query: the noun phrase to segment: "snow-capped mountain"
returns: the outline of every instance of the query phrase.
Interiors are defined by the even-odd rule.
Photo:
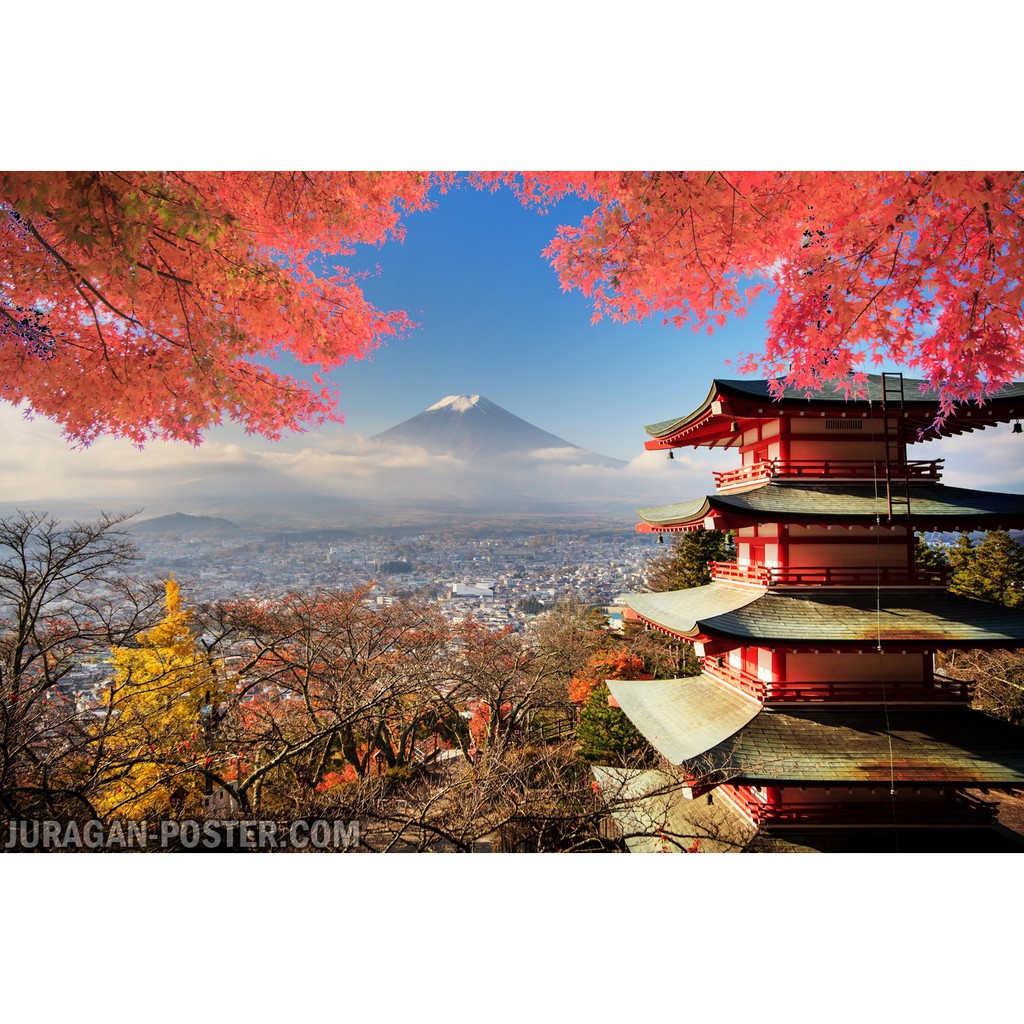
[[[479,395],[452,395],[444,398],[417,415],[375,436],[375,440],[401,444],[414,445],[436,454],[450,454],[469,462],[499,455],[533,456],[572,463],[621,467],[625,462],[592,452],[539,428]]]

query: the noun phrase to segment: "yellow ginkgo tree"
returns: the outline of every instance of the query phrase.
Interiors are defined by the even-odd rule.
[[[102,813],[122,818],[151,818],[175,815],[197,817],[202,809],[212,751],[212,730],[226,691],[221,664],[201,649],[191,628],[192,610],[184,607],[177,582],[172,578],[165,583],[166,616],[137,639],[137,646],[112,648],[114,675],[108,692],[110,732],[106,740],[109,774],[97,807]]]

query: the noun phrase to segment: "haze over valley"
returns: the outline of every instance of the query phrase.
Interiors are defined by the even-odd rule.
[[[221,430],[197,448],[183,443],[153,443],[141,451],[126,441],[103,439],[84,449],[71,449],[54,424],[44,419],[26,420],[15,408],[0,404],[0,431],[7,441],[0,451],[0,512],[29,507],[61,517],[89,518],[100,512],[140,511],[148,518],[176,512],[223,517],[241,525],[291,529],[539,522],[551,525],[608,521],[630,531],[637,507],[666,503],[713,489],[712,472],[735,466],[736,456],[725,450],[678,450],[673,460],[643,449],[644,432],[637,425],[634,457],[627,462],[596,453],[537,427],[479,395],[449,395],[420,413],[370,438],[337,425],[274,444]],[[1024,490],[1023,440],[1008,428],[914,446],[913,458],[945,458],[944,479],[948,484],[1016,492]]]

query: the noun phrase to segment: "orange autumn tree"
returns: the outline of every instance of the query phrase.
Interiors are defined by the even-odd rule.
[[[56,420],[72,440],[85,444],[101,435],[123,436],[139,443],[154,437],[198,442],[206,429],[228,418],[268,438],[336,416],[336,393],[315,373],[313,383],[270,369],[266,361],[284,357],[326,370],[370,352],[384,337],[401,334],[413,326],[404,311],[381,312],[364,297],[357,272],[329,263],[325,256],[352,256],[358,243],[377,245],[403,236],[401,213],[429,208],[427,194],[435,178],[421,173],[0,172],[0,398]]]
[[[583,669],[572,678],[568,686],[568,695],[571,702],[578,705],[585,705],[595,690],[609,679],[649,679],[653,677],[647,672],[643,658],[625,648],[606,651],[599,651],[592,655]]]
[[[754,298],[766,287],[776,296],[763,352],[747,355],[740,369],[812,389],[830,380],[855,389],[864,381],[844,375],[890,360],[920,374],[940,393],[943,414],[957,402],[982,399],[1024,371],[1022,304],[1024,300],[1024,178],[1016,172],[598,172],[476,175],[478,186],[510,185],[526,205],[544,208],[569,194],[592,200],[596,207],[577,226],[562,226],[545,252],[566,290],[577,289],[592,300],[595,320],[639,321],[653,316],[708,332],[749,311]]]

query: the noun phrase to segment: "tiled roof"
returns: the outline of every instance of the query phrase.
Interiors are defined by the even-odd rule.
[[[637,728],[668,761],[677,764],[701,754],[735,733],[754,718],[761,706],[758,702],[740,695],[707,676],[700,675],[688,678],[638,681],[608,680],[607,686],[621,708]]]
[[[643,617],[674,632],[687,635],[698,632],[703,619],[710,620],[760,599],[763,595],[761,591],[751,587],[731,586],[724,584],[710,584],[705,586],[681,591],[663,593],[629,594],[624,602]]]
[[[864,386],[865,398],[848,400],[841,388],[834,383],[824,384],[818,392],[802,387],[785,387],[781,399],[817,404],[836,403],[847,405],[851,402],[882,402],[882,376],[878,374],[867,374]],[[745,379],[716,380],[715,384],[722,390],[772,400],[768,380],[749,378]],[[931,389],[920,390],[925,381],[919,379],[903,378],[904,405],[938,405],[939,394]],[[1011,383],[992,396],[990,400],[999,400],[1024,396],[1024,380]]]
[[[963,597],[937,589],[871,589],[809,588],[805,596],[715,583],[702,587],[666,593],[631,595],[626,603],[644,619],[671,632],[688,637],[699,633],[785,645],[795,643],[837,643],[919,641],[934,642],[940,646],[989,645],[1024,646],[1024,612]]]
[[[712,507],[710,496],[662,506],[636,509],[638,516],[643,520],[653,525],[664,525],[689,522],[704,519]]]
[[[801,711],[765,709],[736,736],[718,746],[710,756],[731,778],[750,782],[839,783],[870,782],[887,785],[892,777],[898,783],[1018,786],[1024,783],[1024,730],[967,708],[933,709],[856,709],[826,710],[817,708]]]
[[[709,411],[716,395],[765,402],[765,413],[774,413],[783,404],[790,408],[823,410],[829,407],[848,410],[853,407],[882,402],[882,375],[868,374],[864,387],[865,397],[860,399],[848,398],[836,384],[826,384],[818,391],[805,388],[786,387],[779,401],[770,394],[768,381],[760,379],[713,380],[710,391],[700,406],[685,415],[647,425],[646,430],[652,438],[664,438],[695,422]],[[927,389],[922,393],[920,380],[905,378],[903,382],[904,406],[908,413],[929,419],[937,413],[939,402],[937,392]],[[1011,383],[989,398],[985,407],[963,406],[963,413],[955,412],[949,420],[959,420],[964,415],[980,414],[984,408],[1019,404],[1024,397],[1024,380]],[[971,425],[961,424],[970,430]]]
[[[707,797],[685,798],[679,781],[669,773],[654,769],[643,770],[594,765],[592,771],[600,793],[630,852],[685,852],[696,842],[699,852],[742,852],[754,835],[756,829],[721,801],[709,802]]]
[[[710,495],[689,501],[636,510],[642,520],[656,526],[687,523],[703,519],[712,511],[736,514],[761,521],[798,521],[846,522],[861,518],[872,520],[888,510],[884,484],[823,483],[817,484],[771,481],[744,491]],[[1001,526],[1008,529],[1024,525],[1024,495],[974,490],[921,481],[910,485],[910,503],[912,522],[934,524],[936,529],[960,525],[967,529]]]
[[[748,853],[969,853],[1022,853],[1024,848],[1013,833],[985,827],[860,827],[854,828],[802,827],[796,828],[785,826],[776,831],[769,825],[758,833],[743,852]]]

